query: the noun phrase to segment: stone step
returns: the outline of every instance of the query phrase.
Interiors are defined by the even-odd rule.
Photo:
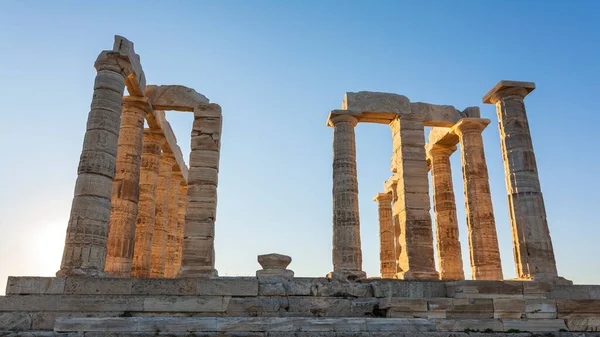
[[[229,333],[215,332],[198,333],[184,332],[75,332],[63,333],[47,331],[14,332],[10,331],[0,331],[0,337],[127,337],[131,336],[140,337],[170,336],[201,337],[600,337],[600,332],[558,332],[536,333],[526,332],[510,333],[506,332],[498,333],[472,332],[365,332],[354,332],[350,333],[344,332],[233,332]]]

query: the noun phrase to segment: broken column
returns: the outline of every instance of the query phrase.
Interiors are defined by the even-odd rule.
[[[428,173],[426,160],[424,127],[423,120],[406,118],[395,118],[390,124],[393,140],[394,161],[393,168],[398,174],[398,182],[396,190],[398,195],[398,199],[393,208],[393,215],[398,218],[400,226],[399,243],[403,248],[402,252],[399,257],[399,265],[402,271],[397,277],[405,279],[438,279],[438,274],[435,268],[431,217],[429,212],[430,207]]]
[[[488,173],[483,144],[482,132],[489,123],[489,119],[471,118],[463,118],[452,129],[459,137],[461,149],[462,164],[469,244],[471,260],[472,280],[502,280],[503,276],[497,234],[490,190]]]
[[[373,198],[378,204],[380,243],[380,273],[382,278],[394,278],[396,274],[395,242],[392,215],[392,197],[391,193],[379,193]]]
[[[449,146],[437,144],[428,144],[427,149],[427,154],[430,159],[433,190],[433,198],[439,272],[441,280],[464,280],[464,275],[461,248],[456,211],[456,205],[451,171],[450,156],[457,148],[453,145]]]
[[[169,222],[167,233],[167,238],[165,270],[164,278],[172,278],[176,276],[177,272],[175,268],[175,249],[178,225],[178,215],[179,211],[178,206],[181,182],[183,177],[180,171],[177,171],[172,174],[170,187],[169,202],[169,208],[168,212]]]
[[[535,89],[535,84],[531,82],[501,81],[482,98],[484,103],[495,104],[498,117],[504,166],[513,239],[514,253],[517,272],[518,277],[522,279],[558,279],[555,258],[547,221],[545,208],[539,180],[537,168],[524,101],[525,96]]]
[[[143,147],[140,168],[140,196],[138,204],[138,213],[136,223],[134,255],[131,276],[139,278],[146,278],[150,276],[152,256],[152,242],[155,222],[156,200],[156,186],[157,188],[161,151],[161,145],[164,140],[163,136],[149,129],[145,129],[143,139]]]
[[[105,271],[120,277],[129,277],[131,273],[136,227],[136,220],[138,211],[140,173],[140,164],[142,149],[142,144],[145,115],[151,112],[151,108],[146,99],[127,96],[123,100],[123,105],[116,163],[116,174],[113,182],[110,221]]]
[[[222,115],[220,106],[212,103],[204,103],[198,105],[194,110],[194,119],[191,138],[190,168],[188,174],[187,203],[181,265],[178,276],[183,277],[214,277],[218,275],[215,265],[214,238],[217,203],[217,192],[221,134],[222,128]]]
[[[177,163],[173,155],[174,154],[163,151],[160,160],[158,182],[156,192],[155,224],[153,233],[152,244],[152,257],[150,278],[160,278],[164,277],[166,261],[166,253],[169,224],[169,212],[172,174],[173,166]]]
[[[360,234],[360,225],[358,199],[358,187],[356,163],[356,149],[354,128],[358,122],[357,117],[347,114],[331,115],[329,116],[328,125],[334,128],[333,145],[333,250],[332,255],[334,272],[329,276],[347,279],[363,278],[367,275],[362,271],[362,256]]]

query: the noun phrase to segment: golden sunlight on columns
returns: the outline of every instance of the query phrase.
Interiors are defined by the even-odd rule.
[[[138,212],[136,224],[134,257],[131,276],[139,278],[146,278],[150,276],[152,256],[152,244],[155,222],[156,198],[156,191],[158,180],[161,152],[161,145],[164,140],[163,136],[148,129],[144,129],[143,144],[143,150],[141,159],[140,180],[140,197],[138,205]]]
[[[116,159],[126,73],[131,65],[120,57],[118,53],[101,52],[94,65],[97,71],[94,86],[94,92],[81,154],[70,217],[66,233],[65,245],[60,269],[56,276],[96,276],[104,274],[111,207],[112,186],[115,173]]]
[[[160,278],[164,277],[166,260],[167,238],[169,226],[169,213],[172,171],[176,161],[172,153],[168,153],[163,151],[160,160],[158,182],[156,193],[156,200],[155,223],[152,242],[152,257],[150,277],[155,278]]]
[[[440,277],[441,280],[464,280],[464,275],[461,248],[456,210],[456,205],[451,171],[450,156],[456,150],[456,146],[447,146],[436,144],[428,144],[427,148],[427,154],[430,159],[431,165],[431,173],[433,189],[433,198],[438,261]]]
[[[111,212],[105,271],[120,277],[129,277],[131,273],[136,227],[136,220],[138,212],[140,169],[145,114],[150,112],[151,108],[146,99],[126,96],[123,100],[123,106],[116,164],[116,173],[113,184],[111,207]]]
[[[379,193],[373,198],[378,204],[379,227],[380,239],[380,273],[382,278],[394,278],[396,274],[395,244],[392,214],[392,197],[391,193]]]
[[[167,233],[166,264],[164,277],[168,278],[172,278],[176,276],[177,271],[175,268],[175,249],[178,226],[178,203],[180,195],[180,188],[183,177],[180,171],[174,171],[172,175],[170,190],[170,197],[168,214],[169,218],[169,225]]]
[[[187,204],[187,182],[182,179],[180,187],[180,193],[178,201],[178,223],[176,236],[175,241],[174,270],[176,275],[173,277],[175,277],[179,274],[179,270],[181,266],[182,250],[183,237],[184,235],[185,219]]]

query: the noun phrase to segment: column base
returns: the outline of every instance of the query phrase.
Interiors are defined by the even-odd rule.
[[[99,269],[87,268],[76,268],[72,269],[62,269],[56,272],[56,277],[88,277],[109,278],[115,278],[118,276],[102,271],[97,270]]]
[[[177,277],[180,278],[218,278],[218,271],[211,267],[184,267],[182,266],[178,272]]]
[[[351,281],[357,281],[361,279],[365,279],[367,276],[365,272],[356,270],[357,271],[351,270],[337,270],[339,271],[334,271],[327,274],[326,277],[329,279],[346,282]]]
[[[526,281],[539,282],[550,283],[556,285],[573,285],[573,281],[572,281],[560,276],[549,274],[538,274],[527,277],[509,279],[516,281]]]
[[[439,280],[439,275],[437,271],[425,272],[418,272],[409,270],[405,272],[401,272],[396,274],[396,278],[406,280]]]

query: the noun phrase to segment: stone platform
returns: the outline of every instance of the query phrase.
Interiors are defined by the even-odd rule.
[[[395,336],[469,336],[477,335],[490,336],[600,336],[590,331],[600,331],[600,285],[565,285],[520,281],[409,281],[385,279],[368,279],[357,282],[345,282],[323,278],[238,277],[207,279],[183,278],[171,279],[35,277],[9,277],[5,296],[0,296],[0,331],[0,336],[148,336],[159,335],[182,336],[315,336],[319,337],[348,336],[390,337]]]

